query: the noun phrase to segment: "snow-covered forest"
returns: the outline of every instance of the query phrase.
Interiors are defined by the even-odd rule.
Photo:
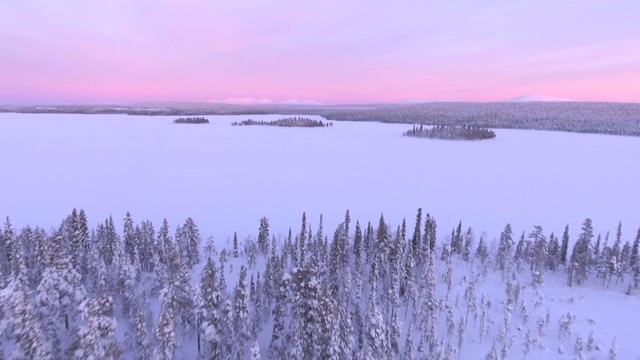
[[[464,125],[491,128],[524,129],[543,130],[640,136],[640,105],[632,103],[601,103],[565,102],[498,103],[435,102],[421,104],[389,106],[369,109],[336,111],[324,113],[323,116],[331,120],[368,121],[378,121],[390,123],[418,123],[428,125]]]
[[[315,120],[305,117],[290,117],[286,118],[281,118],[277,120],[269,121],[257,121],[252,119],[248,119],[238,122],[232,122],[231,124],[234,126],[250,126],[254,125],[263,126],[290,127],[328,127],[333,125],[330,123],[325,123],[321,120]]]
[[[639,234],[621,223],[611,233],[595,234],[591,218],[583,220],[577,239],[570,239],[569,225],[555,232],[538,226],[517,231],[506,223],[498,239],[489,239],[461,223],[452,230],[439,228],[436,217],[418,208],[416,217],[390,225],[382,214],[378,220],[358,221],[347,212],[335,229],[324,229],[322,216],[314,223],[303,212],[301,221],[285,234],[272,234],[267,216],[256,221],[256,234],[240,240],[236,233],[227,245],[203,237],[192,218],[173,228],[166,222],[135,221],[129,213],[121,220],[110,217],[91,229],[84,210],[75,210],[53,230],[27,226],[16,230],[7,216],[0,237],[0,326],[1,336],[0,358],[23,359],[197,359],[516,359],[629,359],[638,349],[630,340],[637,336],[638,321],[627,316],[640,310],[637,293],[640,281]],[[615,308],[619,323],[612,323],[611,310]]]
[[[491,139],[496,137],[495,132],[490,129],[464,125],[460,126],[450,125],[438,125],[426,128],[422,125],[415,125],[410,129],[403,133],[404,136],[421,137],[425,138],[451,140],[476,140]]]

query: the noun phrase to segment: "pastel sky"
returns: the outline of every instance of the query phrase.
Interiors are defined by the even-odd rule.
[[[204,101],[237,98],[271,99],[278,102],[294,99],[331,103],[400,102],[411,99],[434,100],[496,101],[527,94],[541,95],[589,101],[619,101],[640,102],[640,0],[514,0],[370,1],[224,0],[3,0],[0,6],[0,103],[98,103],[159,100]]]

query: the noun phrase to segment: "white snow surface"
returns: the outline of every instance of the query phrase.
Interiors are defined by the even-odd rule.
[[[0,182],[0,216],[9,215],[17,228],[26,225],[55,226],[75,208],[86,210],[91,227],[112,214],[117,225],[129,210],[136,221],[151,219],[158,227],[165,216],[173,227],[192,216],[206,239],[209,235],[224,241],[237,230],[239,237],[257,233],[260,216],[269,217],[273,234],[286,233],[289,226],[298,225],[303,210],[314,225],[322,212],[326,229],[332,231],[348,208],[354,220],[377,221],[382,211],[390,224],[397,227],[405,216],[411,225],[418,207],[436,216],[440,236],[446,233],[462,219],[464,227],[472,226],[478,236],[485,230],[492,240],[510,222],[516,235],[540,224],[548,235],[553,230],[559,236],[568,222],[574,240],[584,219],[593,218],[595,233],[613,231],[620,219],[631,241],[640,222],[640,190],[640,138],[616,136],[497,129],[497,139],[475,142],[432,140],[401,136],[409,126],[377,123],[337,122],[330,128],[291,128],[229,125],[250,117],[256,120],[275,120],[283,116],[207,116],[212,123],[199,125],[172,124],[173,117],[152,117],[117,115],[0,114],[0,153],[4,154]]]

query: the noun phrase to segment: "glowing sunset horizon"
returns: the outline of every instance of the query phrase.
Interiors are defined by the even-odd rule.
[[[342,2],[250,1],[224,2],[192,0],[86,2],[29,0],[4,4],[0,17],[0,104],[61,103],[124,103],[150,101],[182,101],[271,104],[304,104],[395,103],[429,101],[502,101],[527,95],[542,100],[640,102],[640,29],[635,18],[640,12],[640,2],[633,0],[610,2],[594,0],[579,1],[459,2],[411,1],[400,4],[389,2]]]

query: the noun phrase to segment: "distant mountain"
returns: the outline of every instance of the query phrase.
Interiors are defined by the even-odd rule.
[[[449,102],[463,102],[463,100],[457,99],[449,99],[443,98],[445,99],[410,99],[404,100],[403,104],[415,104],[428,103]]]
[[[279,102],[264,98],[263,99],[245,98],[228,98],[223,100],[212,100],[209,102],[218,103],[228,104],[243,105],[283,105],[306,106],[325,106],[326,104],[317,101],[311,100],[299,100],[295,99],[284,101]]]
[[[522,96],[516,97],[504,100],[502,102],[564,102],[575,101],[570,99],[557,97],[538,95],[524,95]]]

